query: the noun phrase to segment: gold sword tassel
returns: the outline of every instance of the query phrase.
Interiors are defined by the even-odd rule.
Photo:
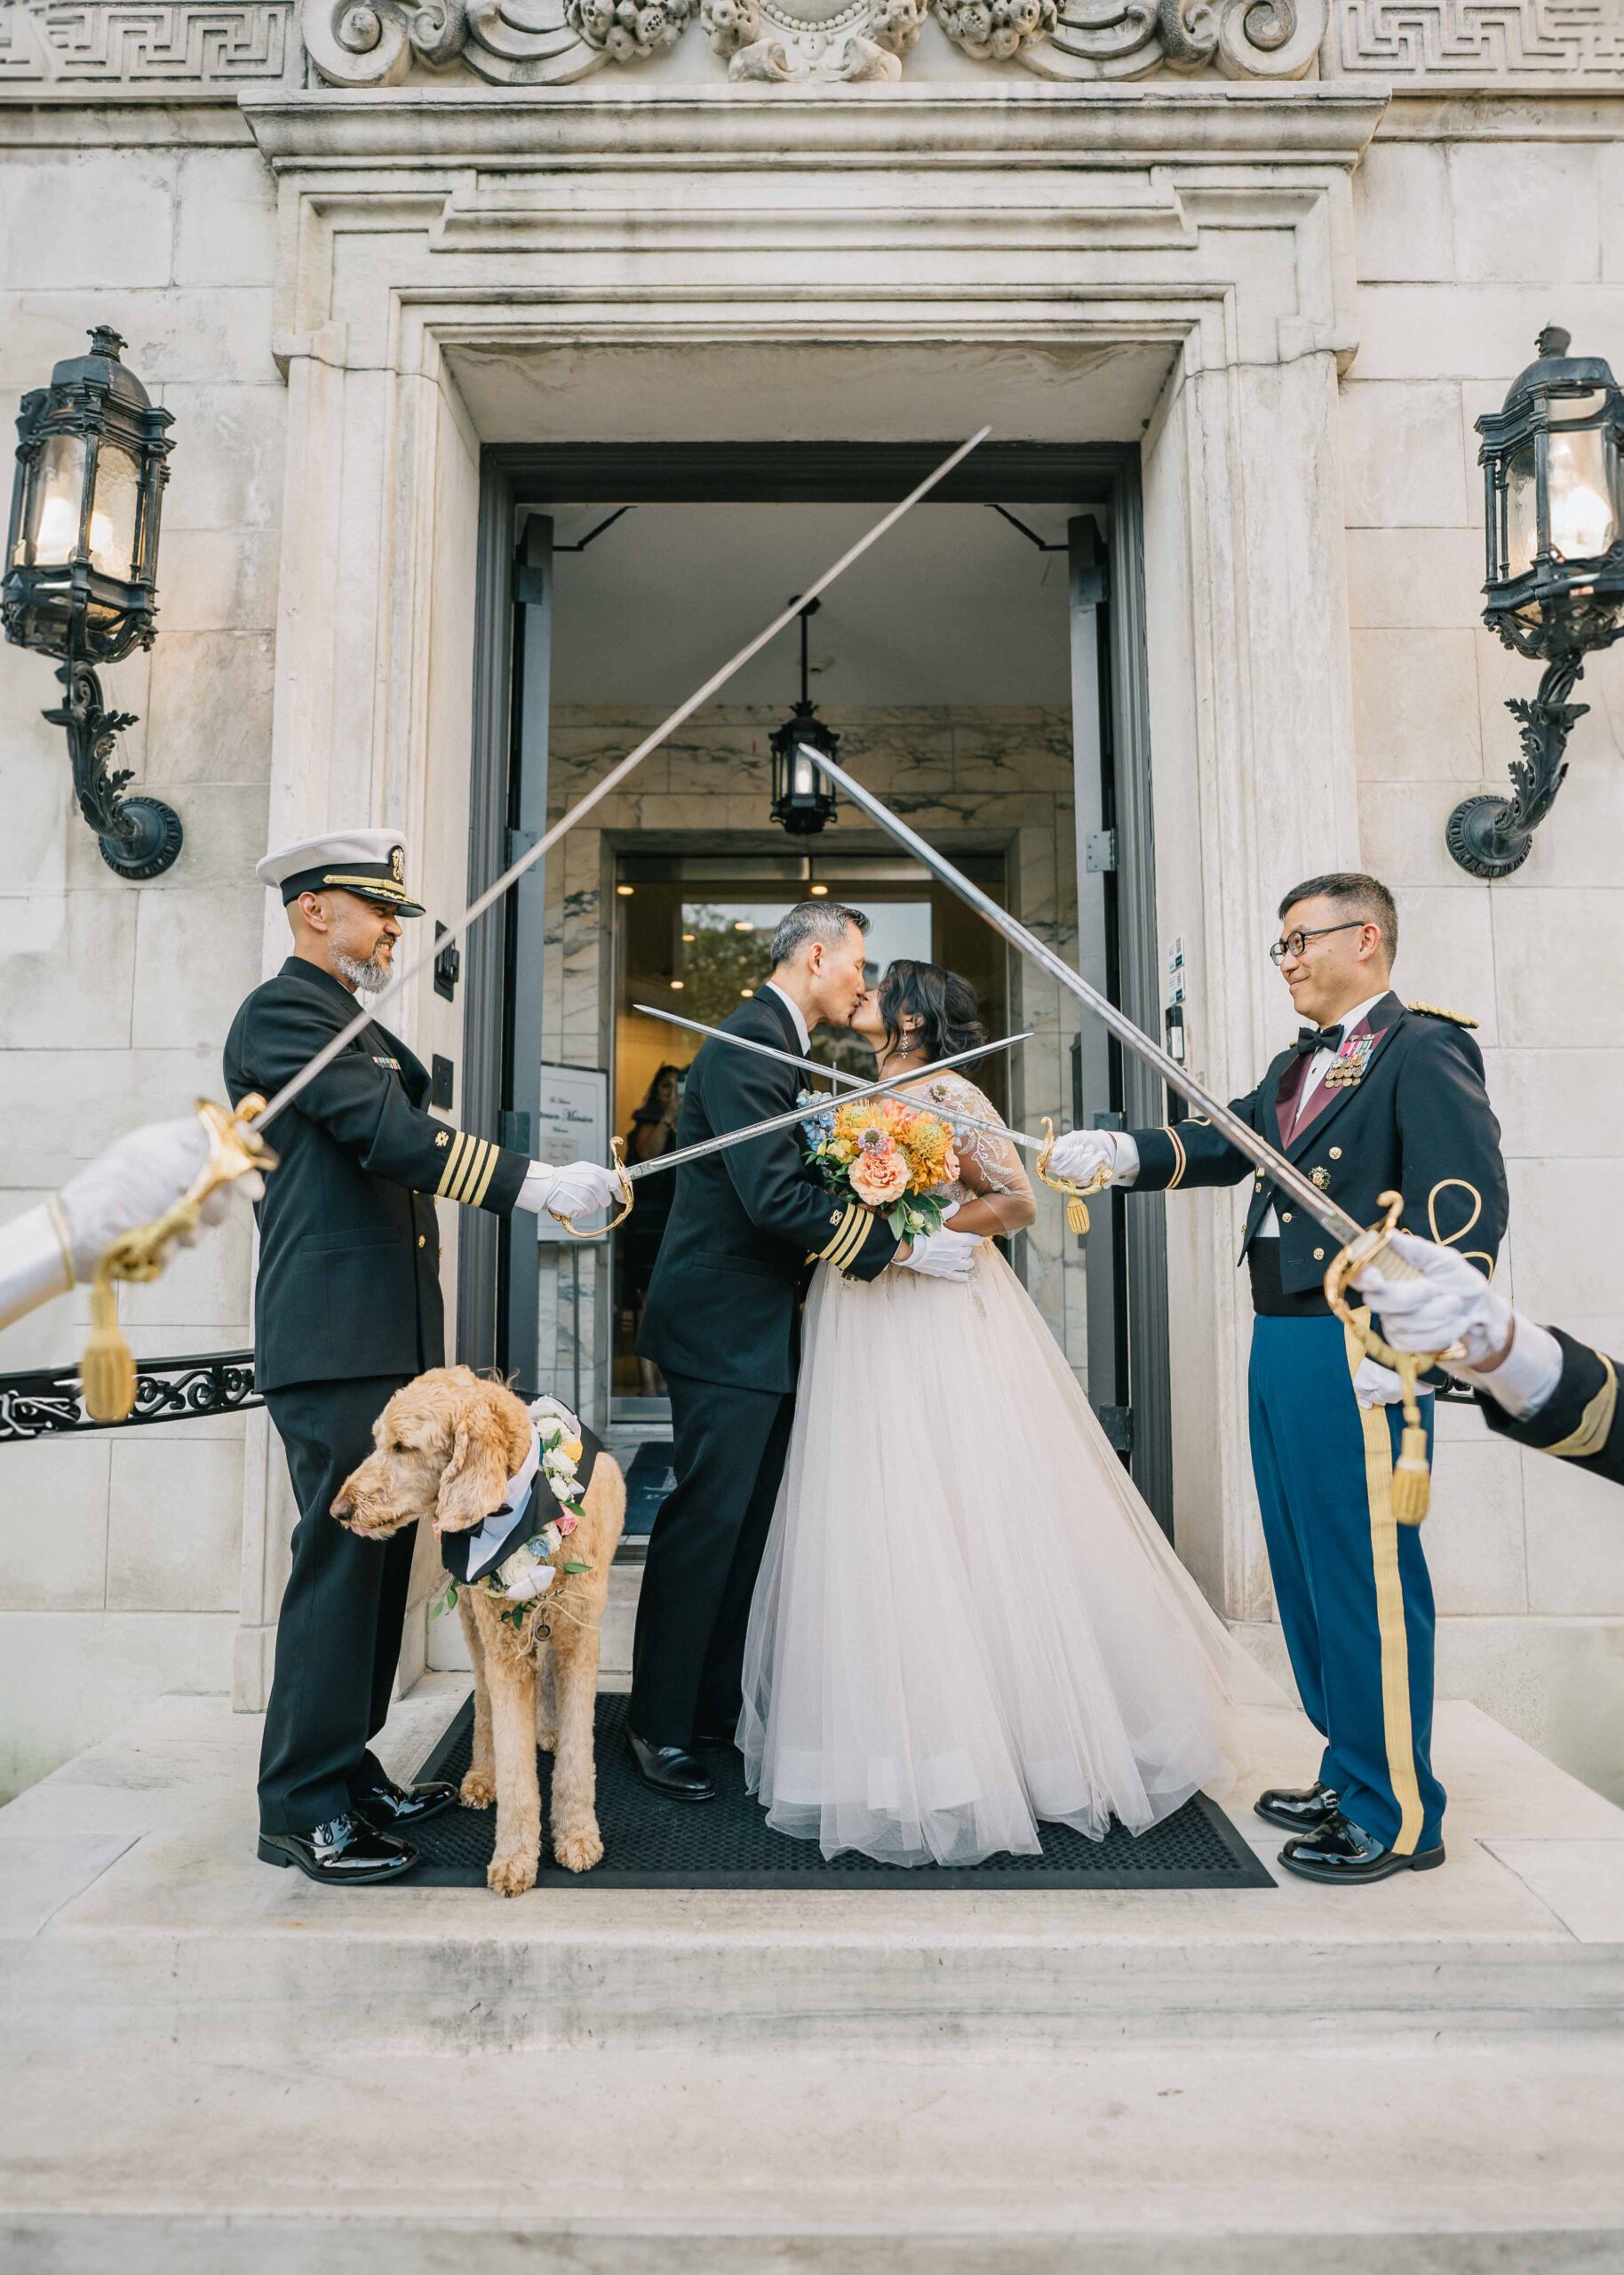
[[[80,1375],[84,1408],[93,1421],[107,1424],[123,1422],[133,1409],[137,1384],[135,1363],[119,1320],[116,1285],[120,1282],[149,1282],[163,1271],[171,1242],[196,1227],[203,1205],[217,1189],[253,1170],[262,1174],[276,1168],[277,1156],[251,1125],[266,1103],[259,1094],[249,1094],[232,1115],[208,1099],[195,1102],[209,1145],[208,1156],[187,1193],[155,1221],[121,1235],[102,1256],[91,1287],[91,1332],[83,1354]]]
[[[1067,1196],[1066,1220],[1069,1231],[1079,1237],[1087,1235],[1091,1221],[1086,1201],[1106,1188],[1111,1178],[1108,1167],[1085,1184],[1049,1175],[1049,1165],[1055,1139],[1052,1118],[1040,1117],[1046,1139],[1034,1161],[1035,1173],[1047,1186]]]
[[[1419,1408],[1418,1378],[1442,1361],[1457,1361],[1465,1356],[1459,1345],[1434,1353],[1400,1352],[1373,1331],[1369,1307],[1349,1305],[1344,1292],[1350,1279],[1363,1265],[1375,1257],[1396,1226],[1404,1204],[1402,1194],[1389,1191],[1378,1196],[1385,1213],[1384,1220],[1341,1249],[1325,1273],[1324,1288],[1331,1309],[1358,1340],[1367,1355],[1397,1373],[1402,1385],[1404,1425],[1399,1456],[1393,1467],[1392,1511],[1398,1522],[1415,1528],[1422,1522],[1429,1507],[1429,1475],[1426,1433]],[[1397,1272],[1399,1261],[1390,1256],[1382,1259],[1385,1269]]]

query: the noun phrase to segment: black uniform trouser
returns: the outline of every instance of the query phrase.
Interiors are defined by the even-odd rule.
[[[787,1454],[794,1395],[714,1384],[666,1371],[673,1411],[674,1486],[656,1519],[649,1544],[635,1631],[629,1725],[649,1744],[689,1746],[697,1733],[733,1728],[741,1707],[743,1664],[750,1604]]]
[[[384,1773],[367,1748],[386,1717],[399,1653],[416,1532],[415,1523],[383,1542],[354,1537],[330,1515],[330,1504],[344,1479],[372,1449],[371,1424],[406,1376],[306,1384],[267,1393],[266,1404],[284,1447],[299,1515],[292,1535],[291,1574],[281,1608],[273,1680],[263,1737],[259,1790],[261,1829],[268,1833],[303,1831],[346,1813],[354,1800],[383,1783]]]

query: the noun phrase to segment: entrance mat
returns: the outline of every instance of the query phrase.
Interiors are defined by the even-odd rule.
[[[627,1503],[625,1529],[626,1536],[647,1536],[651,1530],[656,1517],[674,1484],[671,1441],[648,1441],[639,1446],[625,1473]]]
[[[1145,1835],[1135,1838],[1115,1824],[1104,1840],[1092,1841],[1064,1826],[1043,1825],[1039,1856],[999,1856],[971,1868],[898,1867],[848,1853],[825,1862],[815,1842],[794,1840],[768,1830],[761,1808],[745,1791],[742,1759],[735,1751],[709,1759],[720,1789],[715,1800],[703,1805],[673,1802],[650,1792],[634,1777],[624,1748],[625,1696],[600,1694],[596,1710],[597,1808],[605,1850],[603,1864],[584,1875],[564,1872],[553,1863],[544,1830],[537,1887],[787,1889],[881,1888],[987,1889],[1270,1888],[1277,1884],[1221,1809],[1199,1794]],[[402,1886],[483,1886],[494,1844],[495,1807],[484,1810],[450,1809],[411,1834],[424,1861]],[[473,1710],[470,1696],[417,1775],[460,1781],[471,1760]],[[540,1763],[545,1826],[551,1764]]]

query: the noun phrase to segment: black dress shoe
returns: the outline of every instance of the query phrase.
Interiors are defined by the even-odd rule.
[[[402,1832],[459,1803],[458,1788],[444,1781],[428,1781],[406,1789],[391,1781],[354,1797],[354,1808],[378,1831]]]
[[[1317,1829],[1338,1811],[1338,1796],[1335,1791],[1318,1782],[1308,1789],[1268,1789],[1254,1802],[1255,1814],[1292,1833],[1305,1834]]]
[[[1442,1842],[1428,1849],[1402,1855],[1383,1848],[1337,1809],[1315,1832],[1288,1841],[1278,1856],[1280,1865],[1299,1876],[1327,1884],[1353,1884],[1378,1880],[1401,1872],[1430,1870],[1445,1861]]]
[[[259,1860],[280,1866],[295,1865],[314,1880],[328,1886],[359,1886],[395,1879],[412,1869],[418,1861],[418,1853],[400,1840],[374,1828],[356,1814],[347,1814],[304,1832],[260,1833],[258,1847]]]
[[[627,1751],[636,1776],[646,1787],[672,1800],[692,1802],[708,1801],[715,1797],[717,1788],[714,1779],[690,1751],[673,1745],[656,1746],[644,1742],[627,1726],[625,1735]]]

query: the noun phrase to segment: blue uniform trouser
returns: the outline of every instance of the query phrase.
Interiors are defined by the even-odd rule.
[[[1437,1845],[1445,1796],[1429,1760],[1434,1672],[1434,1603],[1420,1532],[1393,1518],[1390,1485],[1402,1429],[1401,1407],[1359,1409],[1351,1378],[1362,1352],[1337,1319],[1328,1315],[1306,1319],[1256,1317],[1250,1362],[1250,1430],[1253,1463],[1280,1621],[1302,1705],[1326,1741],[1318,1778],[1338,1793],[1342,1811],[1381,1845],[1405,1855]],[[1433,1399],[1421,1401],[1430,1447]]]

